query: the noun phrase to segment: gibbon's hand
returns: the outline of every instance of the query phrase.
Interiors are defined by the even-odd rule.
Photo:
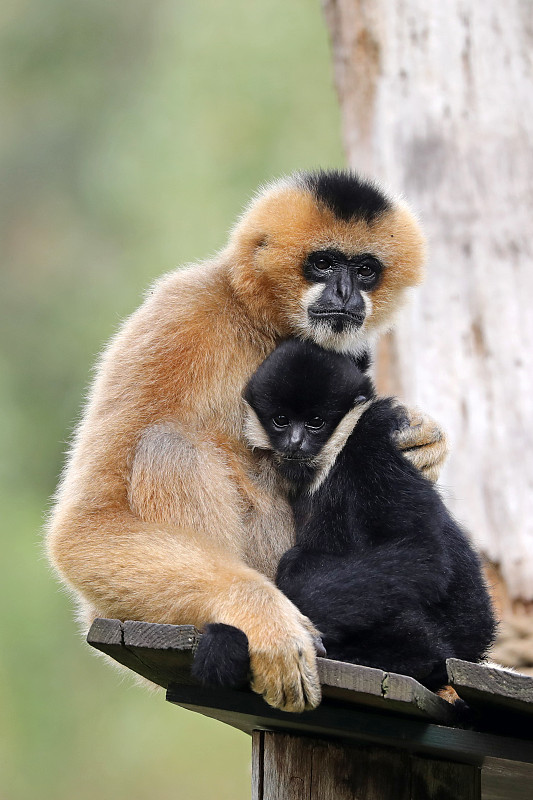
[[[318,634],[311,622],[287,599],[283,595],[284,607],[279,617],[269,616],[266,622],[267,628],[248,627],[247,633],[249,642],[250,664],[252,674],[251,689],[262,695],[269,705],[284,711],[299,712],[314,708],[321,702],[321,691],[316,662],[316,649],[315,644]]]
[[[396,442],[403,455],[429,480],[433,482],[438,480],[443,465],[448,453],[448,444],[445,434],[431,417],[414,408],[405,408],[409,424],[399,430],[396,434]]]

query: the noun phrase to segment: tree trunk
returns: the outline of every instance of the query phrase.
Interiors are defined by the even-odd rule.
[[[379,354],[378,375],[381,390],[394,392],[435,416],[450,436],[452,452],[441,482],[451,493],[450,505],[472,534],[475,544],[500,572],[511,600],[533,601],[533,235],[533,160],[530,153],[533,139],[533,17],[529,0],[511,0],[503,5],[493,0],[449,0],[445,3],[424,3],[419,0],[322,0],[332,41],[335,76],[342,112],[344,141],[350,165],[404,194],[420,215],[430,242],[427,282],[401,316],[395,333],[387,337]]]

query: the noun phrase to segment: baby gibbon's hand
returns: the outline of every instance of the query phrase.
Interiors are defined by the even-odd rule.
[[[416,409],[405,408],[408,418],[408,424],[396,433],[396,442],[405,457],[428,479],[433,482],[438,480],[443,465],[448,453],[448,443],[444,433],[432,418]]]
[[[321,702],[321,691],[317,668],[315,640],[318,635],[316,630],[309,620],[304,617],[289,600],[280,618],[269,618],[265,620],[266,626],[259,630],[248,630],[250,661],[252,676],[251,689],[261,695],[269,705],[285,711],[298,712],[314,708]]]

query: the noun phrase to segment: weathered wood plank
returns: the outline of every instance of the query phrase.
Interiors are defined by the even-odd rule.
[[[481,771],[479,767],[468,765],[415,757],[411,760],[410,779],[411,790],[409,800],[481,800]]]
[[[167,688],[170,681],[187,684],[194,683],[190,676],[190,668],[194,652],[201,638],[200,632],[193,626],[180,626],[141,622],[96,619],[92,626],[87,639],[90,644],[106,653],[121,663],[157,684]],[[456,719],[453,707],[409,677],[387,673],[377,669],[320,658],[317,661],[324,699],[365,706],[451,724]]]
[[[136,621],[125,621],[124,626],[124,646],[138,658],[140,662],[153,672],[154,682],[167,688],[170,681],[176,681],[186,684],[195,683],[190,674],[191,666],[195,650],[201,638],[200,632],[193,626],[184,625],[180,626],[140,622]]]
[[[485,665],[471,663],[456,659],[447,659],[447,669],[450,683],[459,695],[463,699],[475,710],[481,709],[485,713],[497,710],[504,712],[518,712],[523,715],[533,715],[533,681],[531,677],[510,671]]]
[[[408,704],[411,709],[418,709],[421,716],[425,716],[451,725],[457,718],[457,714],[452,705],[435,694],[410,677],[393,673],[386,673],[383,684],[383,694],[389,705],[395,704],[399,710],[403,704]]]
[[[453,706],[410,677],[388,673],[378,669],[320,658],[317,658],[318,668],[324,698],[338,700],[343,702],[363,705],[438,721],[450,725],[457,718]]]
[[[201,636],[200,630],[191,625],[177,625],[150,623],[130,620],[123,622],[124,638],[124,644],[131,648],[153,649],[177,651],[189,651],[194,649],[199,643]]]
[[[447,724],[452,724],[457,717],[453,706],[410,677],[382,671],[378,669],[326,659],[317,658],[318,669],[324,697],[348,703],[360,704],[438,721]]]
[[[191,684],[190,669],[194,651],[201,635],[194,626],[179,626],[131,621],[108,620],[98,618],[93,622],[87,637],[89,644],[150,681],[166,689],[172,680]]]
[[[292,714],[272,709],[258,696],[251,693],[227,690],[214,690],[203,687],[171,684],[167,692],[168,701],[226,723],[250,733],[254,730],[270,730],[315,737],[388,746],[447,760],[478,765],[488,756],[533,764],[533,741],[483,732],[443,726],[396,714],[381,713],[352,706],[324,702],[314,711]]]
[[[96,649],[145,678],[166,688],[167,684],[161,682],[152,669],[139,660],[137,656],[125,647],[123,641],[123,623],[118,620],[96,618],[92,625],[87,636],[87,642]]]

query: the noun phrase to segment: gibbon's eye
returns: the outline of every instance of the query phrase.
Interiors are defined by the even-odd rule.
[[[286,416],[282,415],[277,415],[272,418],[272,421],[276,428],[284,428],[288,426],[289,424],[289,420]]]
[[[319,430],[324,426],[325,422],[319,417],[314,417],[306,422],[305,425],[306,428],[312,430]]]
[[[355,404],[360,404],[366,402],[368,398],[364,395],[358,395],[355,400]]]
[[[317,255],[312,256],[312,261],[313,267],[319,271],[327,271],[331,269],[333,265],[333,261],[331,257],[327,255]]]
[[[367,279],[375,277],[376,272],[375,268],[369,263],[364,263],[357,266],[356,270],[358,275],[362,278]]]
[[[355,273],[365,288],[373,288],[378,280],[381,274],[383,266],[379,260],[370,254],[361,254],[355,262],[354,267]]]

